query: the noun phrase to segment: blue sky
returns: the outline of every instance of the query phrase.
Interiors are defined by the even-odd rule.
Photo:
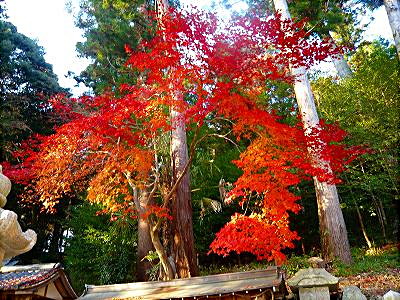
[[[74,26],[74,17],[65,10],[65,0],[6,0],[7,13],[9,20],[17,27],[19,32],[24,34],[29,37],[37,40],[38,44],[44,48],[46,53],[45,57],[48,62],[53,65],[54,72],[58,75],[60,86],[72,88],[76,97],[86,89],[82,86],[78,87],[74,87],[75,83],[73,79],[64,77],[70,70],[78,74],[85,68],[88,63],[87,59],[78,58],[75,49],[75,44],[79,41],[83,41],[82,32]],[[388,39],[392,39],[392,34],[388,22],[385,10],[382,6],[373,13],[374,20],[369,26],[365,34],[365,39],[372,40],[380,36]],[[183,0],[184,5],[195,4],[200,7],[205,7],[211,2],[208,0]],[[73,4],[78,2],[78,0],[72,0]],[[225,13],[221,11],[220,15]]]

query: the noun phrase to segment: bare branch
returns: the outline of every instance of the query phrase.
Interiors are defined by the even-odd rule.
[[[137,186],[133,183],[131,177],[131,173],[128,171],[127,171],[123,173],[125,176],[127,180],[130,187],[132,188],[133,192],[133,197],[134,203],[138,212],[140,213],[141,212],[141,208],[138,196],[138,190]]]

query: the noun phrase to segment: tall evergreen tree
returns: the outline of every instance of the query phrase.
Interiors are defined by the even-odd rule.
[[[16,27],[11,23],[7,21],[6,9],[1,0],[0,5],[0,128],[0,161],[6,160],[11,161],[15,160],[12,154],[24,139],[31,135],[51,133],[56,122],[51,116],[52,107],[48,105],[48,98],[57,93],[68,93],[66,89],[61,88],[50,64],[45,61],[43,48],[30,38],[18,32]],[[28,263],[33,258],[46,260],[45,255],[53,260],[60,258],[60,248],[63,238],[63,229],[60,221],[65,218],[65,210],[61,210],[59,214],[51,217],[39,214],[39,208],[26,209],[18,202],[15,193],[20,188],[17,184],[13,189],[7,205],[17,211],[22,217],[22,225],[32,227],[38,234],[38,240],[33,250],[23,256]]]
[[[78,82],[82,82],[87,86],[92,88],[96,94],[102,93],[107,89],[113,89],[118,88],[121,83],[135,83],[135,76],[125,67],[125,63],[128,57],[125,46],[127,45],[134,50],[142,38],[149,38],[149,21],[146,15],[146,8],[151,4],[143,0],[136,1],[120,0],[116,1],[96,0],[81,0],[79,3],[79,9],[76,15],[76,26],[84,31],[85,41],[77,43],[77,51],[82,56],[88,58],[93,61],[85,70],[75,77]]]
[[[51,132],[52,126],[53,125],[48,113],[51,108],[46,104],[49,97],[55,93],[66,92],[66,90],[60,87],[57,80],[57,76],[53,73],[52,66],[45,61],[43,48],[37,45],[35,41],[18,32],[16,27],[7,21],[3,10],[3,15],[0,19],[0,117],[2,121],[0,125],[0,133],[1,137],[0,144],[0,161],[4,160],[10,157],[10,153],[16,144],[32,133],[38,133],[43,134]]]
[[[351,263],[352,260],[346,227],[340,205],[337,190],[335,185],[322,182],[316,177],[314,177],[314,183],[317,199],[320,228],[322,255],[327,259],[331,259],[337,257],[346,263]],[[292,75],[296,77],[294,88],[298,105],[305,130],[309,133],[318,126],[319,120],[314,101],[313,95],[306,71],[304,67],[297,67],[291,69]],[[286,0],[274,0],[275,9],[280,13],[284,19],[291,19]],[[324,161],[322,157],[311,152],[310,154],[314,157],[314,163],[324,168],[327,173],[332,172],[329,163]]]

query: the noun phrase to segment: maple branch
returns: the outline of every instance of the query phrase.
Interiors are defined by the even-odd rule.
[[[136,208],[138,212],[141,212],[140,201],[139,203],[138,194],[138,188],[133,183],[131,179],[131,174],[128,170],[127,172],[123,172],[123,173],[127,179],[129,185],[133,190],[133,198]]]
[[[240,153],[240,151],[239,146],[233,141],[227,137],[227,135],[232,132],[230,131],[224,135],[218,134],[207,134],[198,139],[196,139],[198,135],[200,128],[198,125],[194,134],[193,140],[190,146],[189,154],[189,158],[182,172],[176,181],[167,195],[164,199],[163,209],[164,208],[166,208],[169,202],[176,190],[178,186],[187,172],[193,160],[194,156],[194,152],[196,148],[196,146],[206,138],[211,136],[215,136],[223,138],[229,141],[235,145],[238,149]],[[154,228],[158,228],[161,224],[161,219],[159,219]]]
[[[241,152],[238,144],[233,141],[233,140],[227,137],[228,134],[232,132],[230,130],[229,132],[223,135],[219,134],[209,134],[205,136],[213,136],[222,138],[230,142],[234,145],[235,145],[239,152]]]
[[[156,151],[155,154],[155,165],[156,167],[154,171],[155,178],[153,183],[153,187],[149,194],[147,198],[146,205],[147,206],[150,200],[151,199],[152,199],[158,187],[159,179],[159,174],[157,169],[158,167],[158,157]]]
[[[214,117],[213,120],[220,120],[225,121],[229,123],[233,124],[235,123],[231,120],[221,117]]]
[[[194,134],[193,140],[190,146],[188,162],[185,165],[183,170],[167,195],[164,199],[164,203],[162,207],[165,209],[176,190],[179,184],[180,184],[188,170],[193,160],[194,155],[193,155],[197,144],[207,136],[207,134],[196,141],[200,128],[198,125]],[[161,224],[161,219],[158,219],[158,220],[155,226],[155,229],[159,228]]]
[[[102,150],[85,150],[87,151],[82,151],[82,153],[94,154],[103,153],[101,154],[106,154],[111,156],[111,152]]]

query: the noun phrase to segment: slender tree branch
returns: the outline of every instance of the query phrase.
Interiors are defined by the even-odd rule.
[[[133,197],[134,203],[138,212],[141,213],[141,208],[140,203],[138,197],[138,188],[133,183],[131,179],[131,173],[128,171],[127,171],[123,173],[127,179],[129,185],[132,189],[134,194],[133,193]]]

